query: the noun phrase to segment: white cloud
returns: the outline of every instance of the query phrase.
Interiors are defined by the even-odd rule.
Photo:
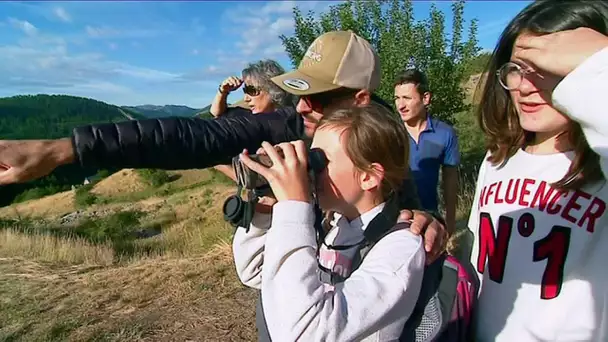
[[[240,5],[227,11],[223,17],[230,27],[238,27],[240,34],[240,38],[235,44],[236,48],[245,56],[249,58],[254,55],[266,58],[276,58],[285,54],[283,46],[279,38],[280,35],[290,35],[294,32],[293,7],[297,6],[302,12],[306,13],[311,10],[318,14],[326,10],[338,2],[322,1],[308,1],[304,2],[288,1],[270,1],[261,8],[254,6]]]
[[[16,18],[9,18],[8,21],[12,26],[21,30],[26,34],[31,36],[35,35],[38,31],[38,30],[34,25],[27,21],[15,19]]]
[[[53,14],[59,19],[64,22],[68,23],[72,21],[72,19],[71,17],[64,8],[60,7],[56,7],[54,8],[53,9]]]
[[[92,39],[128,39],[149,38],[159,36],[159,35],[169,33],[169,31],[163,30],[152,29],[142,28],[118,28],[107,26],[95,26],[87,25],[85,28],[85,32],[88,37]]]
[[[291,14],[295,6],[300,5],[295,1],[270,1],[260,10],[260,14],[264,15],[279,14]],[[310,2],[316,2],[315,0]]]
[[[92,38],[106,38],[115,36],[121,33],[117,30],[112,28],[106,27],[95,27],[88,25],[84,28],[88,36]]]
[[[117,50],[118,48],[118,44],[114,43],[109,43],[108,46],[109,49],[113,50]]]
[[[3,76],[0,80],[0,88],[9,88],[21,91],[28,91],[35,85],[39,85],[48,90],[56,91],[84,87],[88,89],[94,89],[95,84],[107,84],[124,80],[165,83],[179,80],[180,75],[159,70],[138,67],[125,63],[107,59],[104,55],[96,53],[90,53],[70,54],[66,46],[51,40],[30,45],[18,45],[0,46],[0,72]]]
[[[187,71],[179,75],[175,80],[179,82],[186,82],[207,83],[210,78],[224,78],[235,74],[239,75],[241,70],[245,65],[245,61],[241,64],[232,64],[212,65]],[[212,82],[217,88],[218,81]]]
[[[175,81],[179,79],[181,75],[177,74],[148,68],[143,68],[125,64],[121,65],[116,65],[113,71],[114,72],[119,75],[123,75],[132,77],[140,80],[160,82],[166,82]]]

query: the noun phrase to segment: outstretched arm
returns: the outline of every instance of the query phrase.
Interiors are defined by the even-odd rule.
[[[237,155],[244,149],[256,151],[264,140],[274,144],[297,139],[302,135],[301,117],[291,108],[285,108],[265,115],[210,119],[172,117],[168,118],[140,120],[84,126],[74,129],[72,138],[53,140],[0,141],[0,185],[27,181],[42,177],[61,165],[75,162],[86,168],[140,168],[179,169],[205,168],[221,164],[229,164],[232,157]]]

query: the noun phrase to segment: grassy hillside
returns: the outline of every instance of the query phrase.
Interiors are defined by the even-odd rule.
[[[78,126],[97,123],[126,121],[131,118],[135,119],[144,118],[141,114],[96,100],[80,97],[61,95],[24,95],[11,97],[0,98],[0,139],[50,139],[70,136],[73,128]],[[16,184],[3,187],[0,196],[0,206],[4,206],[16,200],[20,201],[34,198],[38,198],[68,189],[74,184],[82,184],[85,177],[95,174],[98,170],[83,170],[73,164],[59,168],[50,175],[41,179],[25,184]]]
[[[170,171],[168,183],[154,186],[149,176],[132,170],[122,170],[87,189],[97,198],[90,204],[78,205],[79,199],[86,193],[73,191],[0,209],[0,297],[0,341],[255,341],[254,312],[255,292],[241,285],[236,278],[232,261],[230,241],[233,228],[224,222],[221,213],[221,204],[235,189],[224,177],[212,171]]]

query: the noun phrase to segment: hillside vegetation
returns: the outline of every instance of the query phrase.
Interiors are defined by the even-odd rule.
[[[141,105],[139,106],[123,106],[122,108],[142,115],[147,118],[157,118],[174,116],[191,117],[197,113],[201,111],[201,109],[197,109],[186,106],[180,105],[166,105],[162,106],[152,105]]]
[[[131,118],[136,119],[144,118],[141,114],[96,100],[87,98],[63,95],[21,95],[12,97],[0,98],[0,139],[50,139],[70,136],[74,127],[90,124],[125,121]],[[99,170],[84,170],[76,165],[67,165],[57,169],[48,176],[35,181],[24,184],[15,184],[3,187],[0,196],[0,206],[8,205],[12,202],[38,198],[69,189],[73,184],[83,184],[85,177],[95,175]]]
[[[5,139],[21,139],[58,138],[70,135],[74,127],[95,123],[126,121],[129,115],[136,119],[144,117],[125,109],[99,101],[87,98],[63,95],[21,95],[12,97],[0,98],[0,138]]]

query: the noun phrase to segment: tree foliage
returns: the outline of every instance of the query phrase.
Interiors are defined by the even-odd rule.
[[[477,20],[472,20],[469,25],[467,38],[463,40],[464,30],[464,0],[452,3],[452,23],[451,32],[446,32],[444,14],[433,4],[427,19],[419,21],[414,19],[412,0],[399,1],[395,0],[349,0],[332,6],[317,18],[312,10],[304,15],[298,7],[293,8],[295,31],[293,36],[279,36],[293,65],[297,66],[314,39],[323,33],[335,30],[351,30],[369,41],[378,53],[381,63],[382,84],[375,94],[392,103],[394,88],[394,81],[399,72],[407,68],[414,67],[426,73],[433,96],[433,100],[430,109],[434,116],[449,123],[453,123],[453,115],[466,109],[464,91],[461,86],[471,69],[471,60],[477,56],[480,50],[477,43]]]

